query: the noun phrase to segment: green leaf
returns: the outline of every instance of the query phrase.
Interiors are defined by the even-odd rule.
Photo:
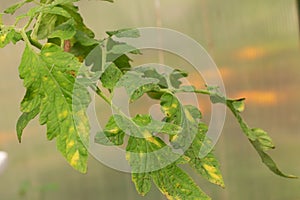
[[[253,128],[252,130],[251,128],[252,135],[256,138],[253,141],[257,140],[262,150],[266,151],[270,149],[274,149],[275,147],[272,141],[272,140],[268,134],[264,130],[257,128]]]
[[[59,25],[60,26],[55,27],[54,31],[47,37],[50,38],[54,38],[56,37],[61,39],[62,40],[66,40],[70,39],[76,34],[76,30],[74,25],[74,21],[73,20],[69,20],[64,23]]]
[[[92,72],[99,73],[101,75],[104,69],[102,67],[102,49],[101,44],[99,44],[93,48],[86,57],[84,61],[84,64],[89,67],[91,67],[90,70]],[[100,76],[99,77],[100,79]]]
[[[154,78],[159,80],[159,81],[158,85],[162,88],[168,88],[168,84],[165,76],[162,74],[158,72],[157,71],[154,67],[150,66],[144,66],[146,67],[142,66],[144,67],[135,68],[136,73],[137,72],[145,74],[144,75],[144,77],[150,78]]]
[[[79,42],[82,46],[91,46],[99,44],[99,42],[93,38],[89,36],[89,35],[82,31],[78,30],[76,33],[75,37],[75,41]]]
[[[129,96],[131,101],[133,101],[137,99],[143,95],[145,93],[149,91],[158,89],[160,88],[156,85],[159,81],[158,79],[150,78],[145,78],[142,73],[139,73],[134,71],[130,71],[125,74],[122,77],[117,84],[116,87],[124,87],[126,91]]]
[[[140,37],[140,34],[138,29],[119,29],[121,30],[113,31],[108,31],[106,32],[110,37],[115,36],[119,38],[136,38]]]
[[[87,27],[84,23],[83,19],[79,13],[79,11],[78,7],[73,5],[74,4],[68,3],[70,4],[64,4],[59,6],[62,8],[66,11],[68,12],[72,19],[74,19],[76,26],[75,24],[76,29],[80,31],[85,33],[89,38],[94,38],[95,36],[93,32],[88,28]]]
[[[114,88],[122,76],[123,75],[119,68],[113,63],[107,67],[101,77],[101,81],[103,86],[111,91],[113,91]]]
[[[113,48],[107,53],[118,54],[124,54],[128,53],[137,54],[141,54],[141,52],[139,50],[132,46],[127,44],[121,44],[113,46]]]
[[[27,113],[23,113],[19,118],[17,122],[16,128],[17,132],[18,139],[21,144],[21,140],[23,132],[23,131],[30,121],[36,117],[39,113],[40,112],[39,107],[38,105],[38,107],[31,111]]]
[[[179,86],[183,83],[179,80],[181,79],[188,76],[188,74],[187,73],[182,71],[178,69],[174,70],[169,76],[169,77],[171,85],[175,88],[179,88]]]
[[[273,160],[262,148],[261,144],[258,140],[252,141],[250,140],[251,143],[256,150],[260,157],[261,157],[262,161],[271,171],[280,176],[287,178],[299,178],[293,175],[289,175],[285,174],[280,170],[279,169],[276,164]]]
[[[239,100],[234,100],[232,103],[232,104],[236,111],[241,112],[243,112],[245,108],[245,105],[244,100],[246,99],[237,99]]]
[[[195,183],[189,176],[178,167],[175,165],[171,165],[167,167],[157,171],[151,173],[154,182],[163,194],[170,200],[194,200],[199,199],[204,200],[208,200],[210,199]]]
[[[260,156],[262,160],[262,161],[271,171],[280,176],[288,178],[298,178],[292,175],[287,175],[280,171],[275,163],[272,159],[265,151],[271,149],[275,148],[270,137],[268,136],[266,132],[261,129],[250,129],[246,123],[240,115],[240,113],[233,104],[236,100],[227,100],[226,103],[228,107],[232,112],[237,119],[240,126],[242,130],[248,138],[251,143],[257,152]]]
[[[210,98],[211,102],[215,104],[219,103],[226,104],[227,100],[225,96],[220,92],[218,87],[214,86],[208,86],[207,89],[210,93]]]
[[[145,67],[135,68],[135,71],[145,74],[142,76],[149,78],[154,78],[159,80],[159,81],[156,87],[158,88],[156,88],[150,89],[147,93],[148,96],[153,99],[158,100],[160,99],[165,92],[166,91],[162,92],[160,89],[160,88],[164,89],[168,88],[168,84],[166,78],[163,74],[157,72],[157,71],[154,67],[148,66]]]
[[[154,120],[150,115],[137,115],[133,120],[138,126],[142,126],[140,128],[142,132],[148,130],[146,131],[150,131],[153,134],[161,133],[173,136],[181,132],[182,130],[183,129],[179,126],[171,123]]]
[[[113,59],[113,62],[124,74],[127,70],[128,72],[131,68],[131,64],[130,63],[131,59],[126,55],[122,55],[120,56],[116,59]],[[108,54],[109,57],[112,54]],[[108,62],[110,61],[108,60],[107,60]]]
[[[125,54],[119,54],[107,53],[106,58],[106,62],[111,62],[115,63],[115,64],[124,74],[127,70],[128,72],[131,68],[130,60],[131,62],[132,60]],[[109,38],[107,41],[107,47],[106,51],[108,52],[116,45],[123,44],[118,42],[117,42]]]
[[[57,15],[62,16],[67,18],[71,18],[72,17],[64,8],[56,6],[52,7],[53,6],[49,7],[48,6],[46,7],[41,7],[41,9],[38,9],[37,12],[41,12],[43,13]]]
[[[58,16],[57,15],[49,14],[44,14],[41,21],[39,26],[37,30],[36,28],[36,32],[33,33],[33,38],[35,37],[40,40],[48,38],[49,35],[55,30],[56,22],[58,18]]]
[[[85,87],[75,84],[75,78],[73,73],[77,73],[81,65],[73,55],[64,52],[57,45],[46,44],[42,49],[40,54],[36,54],[30,47],[26,47],[23,55],[21,64],[19,68],[21,78],[24,79],[24,86],[28,89],[22,103],[22,108],[23,112],[32,112],[40,103],[40,125],[47,124],[47,136],[50,140],[56,137],[57,148],[74,168],[81,172],[86,173],[88,153],[84,144],[88,144],[89,132],[89,123],[85,111],[89,103],[89,94]]]
[[[71,3],[80,1],[78,0],[55,0],[50,4],[53,5],[57,5],[61,4],[62,5]]]

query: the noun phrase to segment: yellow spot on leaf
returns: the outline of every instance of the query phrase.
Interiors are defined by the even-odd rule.
[[[174,103],[170,106],[173,108],[177,108],[178,106],[178,104],[176,103]]]
[[[52,53],[48,52],[46,53],[44,53],[45,58],[46,57],[50,57]]]
[[[58,117],[61,119],[63,119],[67,117],[68,115],[68,111],[66,110],[64,111],[58,114],[60,115]]]
[[[219,182],[220,180],[222,183],[222,178],[218,173],[217,175],[217,171],[215,167],[207,165],[208,164],[204,164],[203,166],[205,169],[213,179]]]
[[[71,133],[75,131],[74,127],[73,126],[69,128],[69,133]]]
[[[80,155],[78,151],[79,150],[77,150],[71,159],[70,163],[72,167],[73,166],[76,166],[78,162],[80,159]]]
[[[155,138],[151,137],[147,137],[146,140],[151,143],[155,144],[156,146],[161,147],[161,145]]]
[[[119,128],[117,127],[114,128],[109,130],[110,134],[111,133],[117,134],[119,132]]]
[[[0,41],[3,42],[5,41],[7,34],[2,35],[0,37]]]
[[[75,143],[73,140],[71,141],[67,144],[67,149],[69,149],[73,147]]]
[[[187,119],[192,122],[194,121],[194,119],[190,113],[190,111],[189,113],[186,109],[185,111],[185,114]]]

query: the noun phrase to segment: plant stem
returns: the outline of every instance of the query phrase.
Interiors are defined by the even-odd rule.
[[[24,41],[28,47],[32,48],[32,45],[27,35],[26,36],[26,32],[25,29],[21,29],[20,32],[21,35]]]
[[[38,32],[37,34],[43,15],[43,13],[40,13],[38,16],[38,17],[35,24],[34,23],[34,27],[33,30],[31,34],[31,38],[33,38],[35,40],[39,39],[37,37]]]

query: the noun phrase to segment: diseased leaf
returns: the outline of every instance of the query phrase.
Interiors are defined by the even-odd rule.
[[[181,149],[183,152],[187,150],[192,143],[198,131],[198,120],[194,119],[193,116],[195,114],[192,108],[190,107],[186,107],[182,105],[176,97],[172,94],[166,93],[161,98],[161,106],[162,110],[166,117],[165,119],[167,122],[171,122],[182,127],[182,131],[173,137],[169,138],[172,145],[175,149]],[[191,109],[194,113],[189,113]]]
[[[202,114],[198,108],[192,105],[188,105],[184,106],[185,110],[187,110],[191,115],[194,119],[196,121],[201,119],[202,118]]]
[[[107,67],[101,77],[101,79],[100,77],[103,86],[111,91],[113,91],[114,88],[122,76],[123,75],[120,69],[113,63]]]
[[[132,180],[134,183],[136,187],[136,189],[140,195],[144,196],[150,191],[151,187],[151,177],[150,173],[132,173]]]
[[[20,34],[16,32],[13,28],[9,28],[5,27],[2,29],[0,29],[0,48],[3,48],[4,47],[10,43],[16,44],[21,38]]]
[[[59,25],[60,26],[55,27],[54,31],[47,37],[50,38],[54,38],[56,37],[61,39],[62,40],[66,40],[70,39],[76,34],[76,30],[74,25],[74,21],[73,20],[69,20],[64,23]]]
[[[75,84],[75,78],[72,74],[77,72],[81,65],[73,55],[64,52],[56,45],[47,44],[42,48],[40,56],[27,47],[23,55],[21,64],[19,68],[21,78],[24,79],[24,86],[28,89],[22,103],[22,108],[23,112],[32,112],[40,103],[40,124],[47,124],[47,136],[49,140],[56,138],[57,147],[61,153],[65,156],[70,165],[81,172],[86,173],[88,152],[84,144],[88,144],[89,124],[85,111],[89,102],[89,94],[84,87]]]
[[[115,120],[114,116],[112,116],[109,120],[105,127],[104,131],[102,132],[97,133],[96,137],[95,138],[95,142],[100,144],[109,145],[122,145],[124,141],[125,132],[120,128],[119,127]]]
[[[210,199],[195,183],[189,176],[178,167],[175,165],[171,165],[169,166],[164,168],[157,171],[151,173],[154,182],[160,190],[166,197],[167,199],[172,200],[194,200],[198,199],[205,200],[210,200]]]
[[[182,108],[180,103],[176,97],[171,94],[167,93],[163,95],[162,96],[160,100],[161,101],[160,103],[162,111],[166,117],[168,122],[170,122],[174,121],[175,124],[179,125],[181,124],[182,114]]]
[[[212,183],[220,186],[224,188],[225,187],[222,175],[221,176],[220,166],[216,158],[212,152],[208,153],[204,158],[200,158],[199,155],[200,150],[204,144],[203,144],[205,136],[206,131],[207,132],[208,128],[206,125],[201,123],[198,128],[198,132],[191,145],[187,151],[186,150],[185,154],[189,159],[188,163],[191,167],[195,169],[198,174]],[[193,116],[196,117],[198,116]]]

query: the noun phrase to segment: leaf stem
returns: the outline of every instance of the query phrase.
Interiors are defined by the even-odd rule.
[[[100,89],[99,87],[95,87],[97,88],[95,89],[94,90],[98,96],[99,96],[107,103],[111,106],[112,106],[112,104],[111,100],[107,97],[106,96]]]

